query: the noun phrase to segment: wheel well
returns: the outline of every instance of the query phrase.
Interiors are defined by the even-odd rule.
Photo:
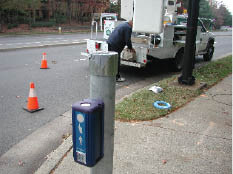
[[[208,43],[206,47],[206,51],[207,51],[209,47],[213,46],[214,44],[215,39],[211,37],[210,39],[209,37]]]
[[[209,38],[208,44],[210,45],[214,45],[214,43],[215,39],[213,38]]]
[[[175,54],[174,59],[179,52],[184,52],[184,47],[181,47]]]

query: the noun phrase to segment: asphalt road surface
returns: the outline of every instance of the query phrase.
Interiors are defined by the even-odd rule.
[[[0,51],[8,49],[9,50],[20,48],[25,48],[40,47],[44,47],[48,46],[57,45],[76,44],[85,41],[85,39],[92,37],[90,33],[81,33],[79,34],[64,34],[50,35],[52,34],[35,35],[11,36],[12,35],[6,36],[0,36]],[[98,33],[97,38],[101,38],[103,35],[103,33]]]
[[[0,128],[0,156],[10,149],[14,145],[39,128],[70,109],[72,104],[89,96],[89,78],[88,59],[79,53],[86,49],[86,45],[73,45],[67,46],[21,49],[0,52]],[[131,84],[135,84],[150,77],[155,77],[157,81],[169,76],[173,73],[169,64],[167,67],[167,62],[162,62],[155,65],[152,65],[145,69],[138,69],[130,67],[122,67],[122,74],[127,80],[126,82],[117,84],[117,89],[125,87]],[[18,45],[23,44],[29,45],[35,42],[41,42],[33,44],[40,44],[46,41],[53,41],[75,42],[81,39],[89,38],[89,34],[73,34],[71,35],[48,35],[16,37],[0,37],[0,48],[13,48]],[[226,33],[218,32],[216,37],[215,52],[213,59],[217,59],[224,55],[232,53],[232,39],[231,32]],[[44,110],[33,114],[25,112],[22,108],[26,106],[26,102],[28,95],[30,82],[34,82],[40,106],[45,108]],[[40,69],[40,65],[43,51],[47,53],[48,65],[50,69],[44,70]],[[198,64],[203,64],[202,60],[199,56],[197,59]]]

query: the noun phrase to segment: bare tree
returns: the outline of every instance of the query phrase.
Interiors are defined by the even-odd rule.
[[[73,0],[67,0],[67,16],[69,20],[69,25],[71,22],[71,17],[72,13],[71,2]]]

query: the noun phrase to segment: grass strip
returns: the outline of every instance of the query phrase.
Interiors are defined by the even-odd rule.
[[[199,89],[198,90],[194,90],[179,86],[171,85],[178,78],[175,75],[170,78],[162,80],[157,83],[144,88],[134,93],[129,97],[127,97],[121,102],[116,105],[116,111],[115,113],[116,119],[123,121],[142,121],[155,119],[166,115],[170,113],[179,108],[201,94],[204,91]],[[207,89],[223,79],[225,77],[232,73],[232,54],[219,60],[210,62],[208,64],[194,70],[193,74],[198,82],[205,82],[207,85]],[[170,103],[172,107],[168,110],[164,109],[158,109],[153,106],[153,103],[158,100],[161,100]],[[152,93],[154,92],[147,90],[154,85],[159,86],[163,88],[162,92],[158,94]]]

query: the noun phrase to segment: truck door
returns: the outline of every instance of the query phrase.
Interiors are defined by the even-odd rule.
[[[198,21],[198,26],[200,26],[201,27],[200,38],[199,51],[204,51],[206,49],[208,42],[208,37],[209,39],[208,32],[201,21],[199,19]]]

